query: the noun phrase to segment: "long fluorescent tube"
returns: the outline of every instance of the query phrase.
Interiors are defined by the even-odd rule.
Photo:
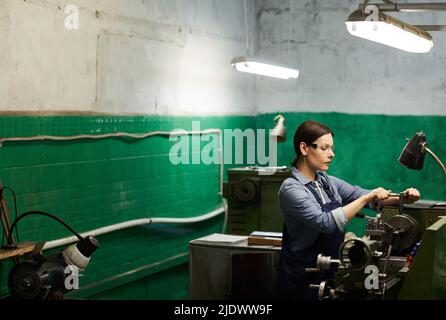
[[[366,22],[361,10],[357,10],[348,17],[346,23],[347,29],[350,34],[358,37],[376,42],[402,50],[413,53],[424,53],[429,52],[432,48],[434,43],[432,37],[424,30],[415,26],[405,23],[397,19],[380,12],[379,13],[379,21],[367,21]]]
[[[258,60],[249,59],[245,57],[241,56],[232,59],[231,64],[237,71],[252,73],[260,75],[274,77],[284,79],[288,79],[292,78],[294,79],[298,78],[299,74],[298,70],[282,66],[274,65],[269,64]]]

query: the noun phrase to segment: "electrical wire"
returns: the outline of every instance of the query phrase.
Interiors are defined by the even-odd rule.
[[[1,243],[3,246],[4,242],[5,234],[3,227],[2,230],[2,239]],[[3,215],[3,211],[1,207],[0,210],[0,215]],[[2,223],[3,225],[3,221],[2,219]]]
[[[243,0],[244,14],[244,21],[245,31],[246,49],[246,53],[249,57],[249,38],[248,31],[247,14],[247,9],[246,0]]]
[[[39,211],[30,211],[22,214],[16,219],[15,219],[10,228],[8,234],[8,244],[12,244],[12,237],[11,235],[18,222],[25,217],[31,215],[43,215],[51,218],[57,221],[63,225],[76,236],[79,240],[83,240],[83,237],[67,224],[61,219],[56,216],[53,215],[45,212]]]
[[[290,10],[288,22],[288,34],[287,51],[287,63],[290,64],[290,59],[289,54],[290,50],[291,34],[291,24],[293,11],[292,0],[290,0],[289,3]]]

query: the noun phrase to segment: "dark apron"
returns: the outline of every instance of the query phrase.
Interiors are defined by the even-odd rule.
[[[312,273],[305,273],[305,268],[316,268],[317,255],[321,253],[326,256],[330,256],[335,259],[339,259],[339,248],[344,240],[344,233],[340,232],[338,228],[331,234],[325,234],[319,233],[314,243],[310,246],[304,249],[292,253],[289,241],[289,236],[286,225],[284,222],[282,241],[282,246],[281,255],[279,260],[277,280],[277,291],[279,299],[288,299],[313,300],[317,299],[318,290],[314,289],[309,289],[309,284],[320,284],[320,282],[332,278],[334,274],[334,270],[323,271]],[[324,185],[324,190],[332,202],[324,204],[317,192],[310,187],[307,187],[314,195],[321,207],[323,212],[327,215],[331,211],[342,206],[334,197],[333,193],[329,188]]]

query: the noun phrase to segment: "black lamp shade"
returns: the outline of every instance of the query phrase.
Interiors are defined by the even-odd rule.
[[[400,155],[398,161],[403,165],[411,169],[417,170],[421,170],[423,167],[425,155],[422,145],[427,140],[423,132],[417,132],[408,142],[405,146]]]
[[[92,253],[99,248],[99,244],[98,240],[94,237],[90,236],[88,236],[83,239],[76,245],[79,250],[84,256],[88,258],[91,257]]]

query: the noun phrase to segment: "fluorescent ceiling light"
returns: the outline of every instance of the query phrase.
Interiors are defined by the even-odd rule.
[[[424,53],[428,52],[432,49],[434,42],[432,37],[424,30],[420,28],[403,22],[397,19],[380,12],[379,13],[379,21],[365,21],[366,17],[362,14],[362,10],[357,10],[348,17],[346,23],[347,29],[349,33],[355,36],[376,42],[402,50],[413,53]]]
[[[291,79],[289,78],[297,79],[299,75],[299,70],[290,68],[287,67],[269,64],[261,61],[240,56],[232,59],[231,64],[237,71],[252,73],[260,75],[274,77],[284,79]]]

